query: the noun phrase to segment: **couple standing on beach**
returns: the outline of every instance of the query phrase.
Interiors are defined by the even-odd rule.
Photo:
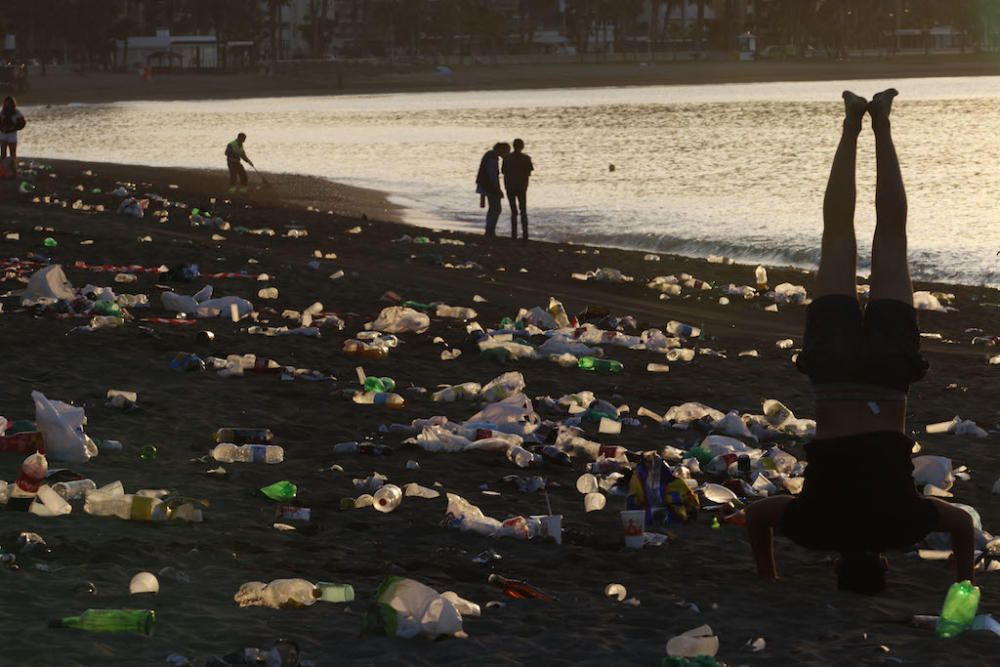
[[[507,196],[510,204],[512,225],[511,238],[516,240],[519,209],[523,241],[528,241],[528,221],[526,209],[526,194],[533,165],[531,158],[523,152],[524,142],[520,139],[514,139],[512,153],[510,144],[503,142],[496,144],[482,156],[476,179],[476,191],[480,196],[480,207],[489,204],[486,217],[486,237],[495,237],[497,223],[501,214],[503,193],[500,183],[501,173],[507,190]]]

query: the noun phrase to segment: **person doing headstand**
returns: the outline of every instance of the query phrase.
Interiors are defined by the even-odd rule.
[[[807,308],[803,347],[795,363],[810,379],[815,393],[816,439],[806,445],[807,464],[803,489],[798,497],[778,496],[755,502],[746,509],[746,520],[757,571],[764,580],[777,578],[772,535],[777,531],[809,549],[840,551],[838,588],[872,594],[884,589],[887,564],[881,553],[889,549],[910,547],[932,530],[950,533],[958,581],[973,579],[974,526],[970,514],[940,499],[922,498],[915,489],[911,457],[913,442],[905,433],[908,386],[924,376],[929,366],[919,351],[920,340],[907,257],[907,201],[890,127],[890,113],[896,90],[890,89],[875,95],[871,102],[849,92],[843,92],[846,115],[823,202],[823,231],[816,298]],[[876,149],[876,226],[872,247],[870,298],[865,312],[860,309],[856,291],[855,182],[857,142],[865,112],[870,114]]]

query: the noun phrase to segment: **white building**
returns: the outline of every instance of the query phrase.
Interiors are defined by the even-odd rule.
[[[126,40],[116,40],[114,59],[116,65],[124,64],[128,69],[137,69],[145,67],[181,69],[209,69],[219,67],[219,45],[215,35],[200,35],[178,36],[171,35],[169,29],[157,29],[155,36],[142,36],[130,37]]]

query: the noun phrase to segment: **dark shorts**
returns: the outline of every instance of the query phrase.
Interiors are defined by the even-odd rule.
[[[915,488],[911,458],[913,442],[903,434],[896,432],[876,432],[810,442],[806,446],[807,462],[804,486],[800,495],[788,505],[781,521],[780,533],[809,549],[845,551],[880,551],[910,547],[938,526],[938,513],[932,501],[920,496]]]
[[[826,295],[810,303],[807,309],[803,348],[796,359],[796,366],[815,384],[861,384],[878,386],[906,392],[910,384],[925,376],[929,365],[920,352],[920,338],[915,309],[909,304],[889,299],[871,301],[863,315],[856,298],[845,295]]]

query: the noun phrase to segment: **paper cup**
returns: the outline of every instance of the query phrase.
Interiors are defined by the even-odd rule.
[[[557,545],[562,543],[562,530],[561,525],[562,519],[562,515],[542,515],[537,517],[541,525],[541,537],[551,537]]]
[[[638,549],[642,548],[644,540],[643,536],[645,520],[645,510],[627,510],[620,512],[622,523],[626,548]]]

